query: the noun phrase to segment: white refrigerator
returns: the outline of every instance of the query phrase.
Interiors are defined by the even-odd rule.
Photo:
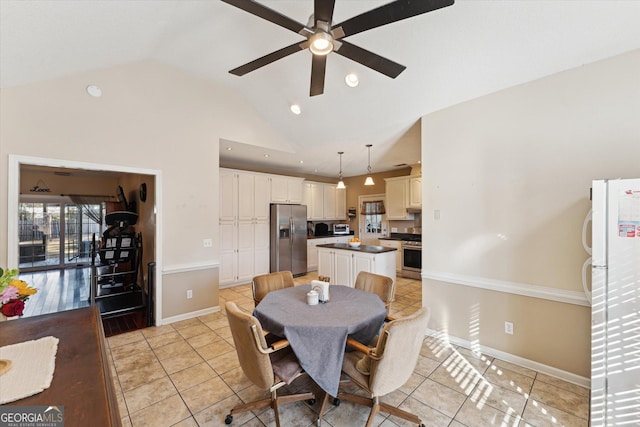
[[[592,338],[591,363],[591,426],[640,426],[640,179],[594,180],[592,190]]]

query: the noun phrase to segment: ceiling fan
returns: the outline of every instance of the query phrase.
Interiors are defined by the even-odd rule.
[[[406,67],[348,42],[342,39],[358,33],[445,7],[452,5],[455,0],[397,0],[351,18],[336,25],[332,23],[335,0],[314,0],[314,11],[307,25],[298,22],[253,0],[221,0],[245,11],[306,37],[306,41],[295,43],[229,71],[233,75],[241,76],[299,51],[309,49],[313,55],[312,62],[310,96],[323,94],[327,54],[334,52],[390,77],[395,79]]]

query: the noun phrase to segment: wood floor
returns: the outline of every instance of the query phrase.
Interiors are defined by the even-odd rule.
[[[53,270],[38,272],[20,274],[19,278],[38,290],[37,293],[29,298],[25,305],[24,316],[28,317],[85,307],[89,306],[90,278],[90,268],[85,267],[62,270]]]
[[[24,317],[29,317],[69,310],[89,306],[89,301],[91,270],[90,266],[63,270],[54,270],[20,274],[19,278],[38,290],[25,304]],[[146,308],[141,310],[120,316],[103,319],[105,335],[110,336],[146,327]]]

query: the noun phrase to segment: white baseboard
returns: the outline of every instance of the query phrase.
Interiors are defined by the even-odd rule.
[[[577,385],[585,388],[590,389],[590,379],[531,360],[482,345],[472,345],[470,341],[456,337],[447,334],[446,339],[452,344],[463,347],[467,349],[480,350],[482,353],[519,366],[531,369],[536,371]],[[442,335],[447,333],[441,331],[437,331],[432,329],[427,329],[426,336],[436,337],[442,340]]]
[[[162,319],[161,325],[164,325],[201,316],[218,312],[220,311],[220,306],[212,307],[195,311],[174,316]]]

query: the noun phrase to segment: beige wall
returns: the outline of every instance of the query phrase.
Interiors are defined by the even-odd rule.
[[[141,62],[0,91],[0,265],[7,265],[7,171],[9,154],[160,171],[162,181],[160,198],[162,213],[160,227],[162,235],[161,256],[163,271],[180,271],[180,281],[168,280],[166,293],[173,298],[164,299],[164,311],[177,315],[211,307],[218,298],[218,174],[219,142],[221,138],[262,145],[282,146],[283,140],[254,111],[241,97],[225,88],[166,66],[151,62]],[[186,290],[190,288],[190,270],[198,283],[202,283],[202,267],[206,270],[208,291],[212,298],[186,300]],[[98,84],[103,90],[102,98],[92,98],[84,91],[88,84]],[[203,248],[202,238],[214,238],[213,248]]]
[[[423,279],[423,304],[434,307],[430,328],[446,330],[451,335],[588,378],[590,374],[590,307],[581,306],[458,285],[465,279],[472,283],[495,280],[534,289],[548,288],[582,293],[581,268],[588,255],[581,243],[582,224],[590,208],[589,191],[593,178],[640,177],[640,50],[630,53],[568,71],[477,99],[425,116],[422,129],[423,232],[423,270],[428,275],[449,275],[450,281]],[[504,321],[514,322],[515,334],[511,336],[504,333]],[[440,210],[440,220],[434,220],[433,210]]]

